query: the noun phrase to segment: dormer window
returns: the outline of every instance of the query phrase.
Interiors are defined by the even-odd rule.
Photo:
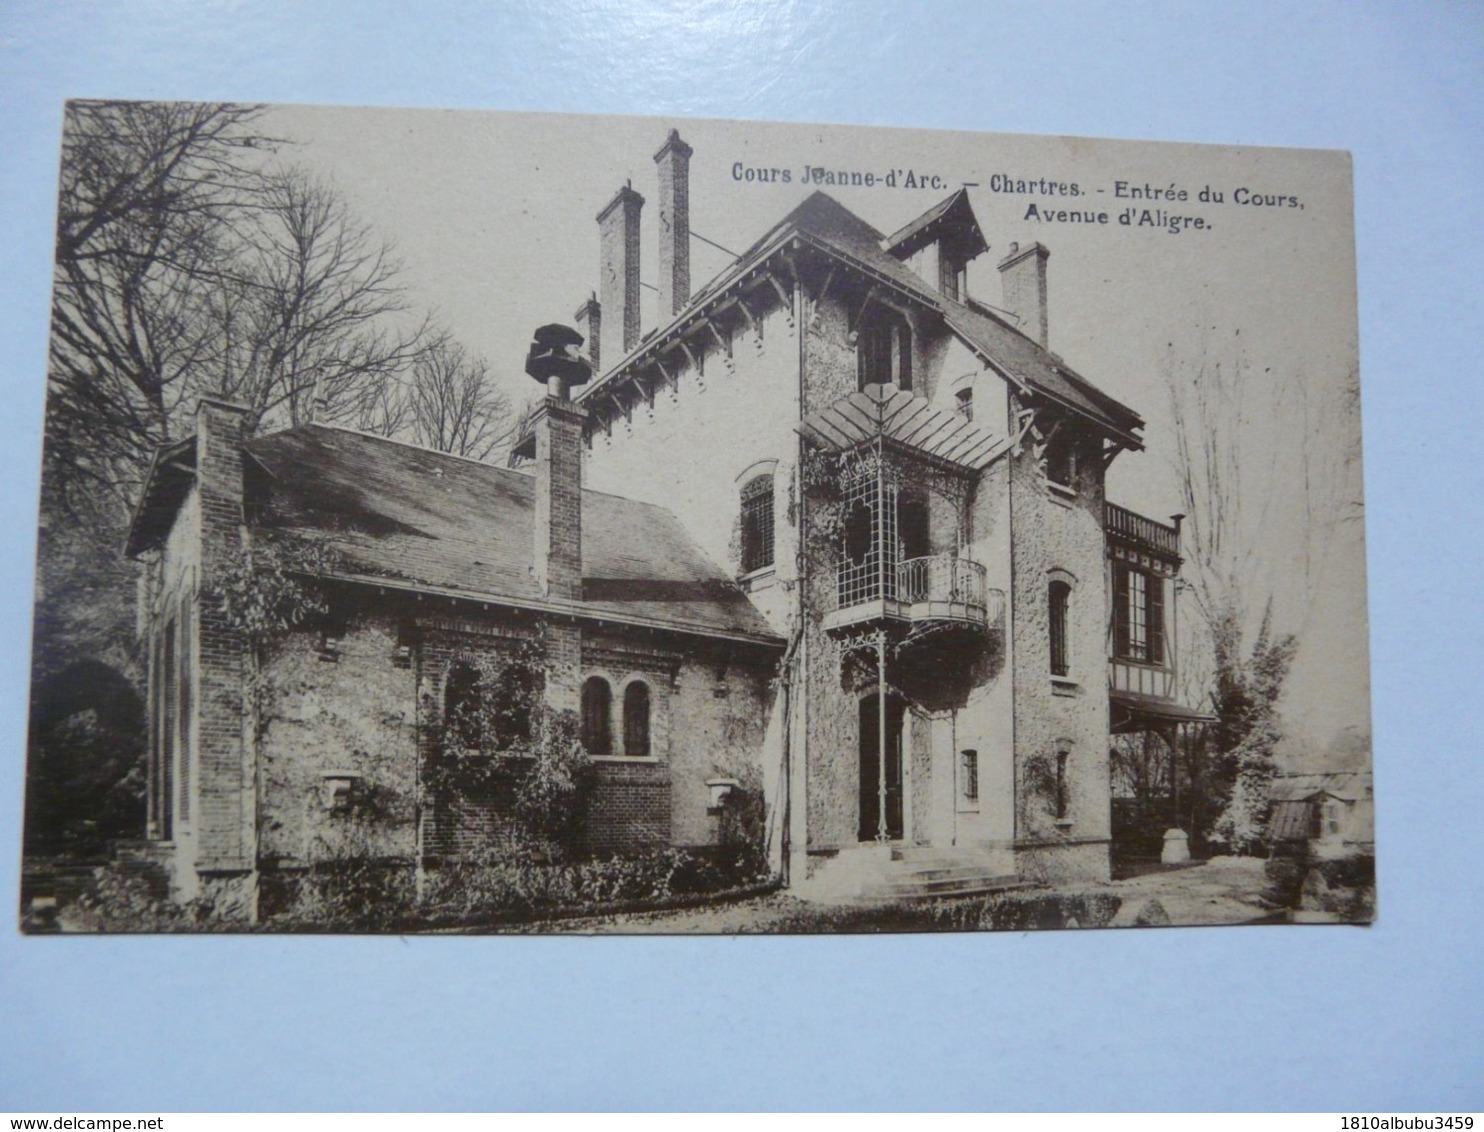
[[[940,246],[939,265],[939,289],[943,295],[956,301],[961,301],[967,296],[967,267],[963,259],[950,253],[947,249]]]
[[[893,384],[909,392],[912,387],[912,334],[906,319],[894,312],[877,307],[867,313],[867,320],[860,330],[857,343],[858,369],[858,388],[864,390],[868,385]]]

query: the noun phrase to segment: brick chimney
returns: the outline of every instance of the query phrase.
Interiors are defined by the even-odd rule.
[[[1048,314],[1046,264],[1050,251],[1037,241],[1025,248],[1011,243],[1009,254],[997,265],[1002,277],[1003,306],[1018,318],[1021,331],[1044,347],[1048,346]]]
[[[601,305],[595,293],[591,293],[589,297],[574,313],[574,319],[578,326],[586,326],[588,351],[587,356],[594,373],[601,372],[600,336],[601,328]]]
[[[195,868],[206,871],[245,871],[254,868],[253,824],[255,820],[254,782],[244,738],[245,710],[243,685],[246,643],[242,630],[229,622],[214,595],[224,578],[237,566],[243,550],[243,443],[247,408],[225,401],[202,397],[197,406],[196,473],[199,514],[199,594],[197,724],[197,802],[192,819],[197,838]]]
[[[583,429],[587,411],[570,400],[570,388],[590,379],[592,367],[579,351],[584,337],[569,327],[555,324],[542,327],[535,332],[526,361],[526,373],[546,386],[547,393],[532,412],[531,427],[535,437],[534,552],[534,576],[543,596],[557,600],[580,600],[582,589],[582,519],[581,508]]]
[[[639,257],[640,253],[640,215],[644,202],[643,197],[626,184],[597,216],[600,232],[600,264],[599,301],[605,315],[602,340],[599,344],[599,354],[611,364],[619,360],[638,344],[641,330]]]
[[[680,138],[677,130],[672,128],[665,143],[653,157],[658,167],[659,207],[660,322],[665,322],[685,306],[690,295],[688,176],[688,164],[694,150]]]

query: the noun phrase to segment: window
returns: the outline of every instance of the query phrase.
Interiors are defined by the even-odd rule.
[[[464,749],[479,749],[483,742],[482,690],[480,675],[474,667],[466,663],[457,663],[450,669],[445,684],[444,707],[444,719],[451,738]]]
[[[177,662],[179,670],[179,705],[180,817],[183,822],[189,822],[191,815],[192,768],[190,734],[193,705],[191,627],[193,621],[188,606],[180,618],[180,641]]]
[[[624,754],[633,757],[647,757],[650,753],[650,694],[648,686],[640,680],[627,685],[624,694]]]
[[[973,421],[973,390],[969,388],[959,389],[955,395],[955,408],[957,413],[968,421]]]
[[[1071,587],[1066,581],[1052,580],[1048,587],[1050,664],[1050,671],[1053,676],[1065,677],[1069,674],[1068,616]]]
[[[899,489],[897,505],[897,527],[899,542],[899,563],[931,555],[929,498],[926,491],[913,486],[907,486]]]
[[[977,801],[979,796],[979,775],[978,752],[973,749],[965,749],[960,752],[962,797],[967,801]]]
[[[162,822],[163,838],[170,839],[173,835],[173,823],[177,749],[178,698],[177,637],[176,623],[172,618],[165,626],[163,637],[163,714],[160,721],[161,751],[161,762],[164,772],[162,787]]]
[[[774,560],[774,503],[772,474],[763,474],[749,480],[741,491],[741,570],[746,574],[772,565]]]
[[[963,260],[943,249],[940,244],[939,275],[939,286],[942,293],[952,299],[961,301],[966,294],[966,265]]]
[[[1048,442],[1045,453],[1046,467],[1046,478],[1051,482],[1066,488],[1075,488],[1078,470],[1077,447],[1074,437],[1063,427],[1057,430]]]
[[[541,681],[537,672],[522,664],[511,664],[504,669],[496,686],[492,706],[495,734],[495,750],[510,750],[529,746],[532,739],[533,709],[541,693]]]
[[[583,686],[581,705],[581,733],[583,748],[591,755],[610,755],[612,751],[612,738],[610,721],[611,701],[611,691],[608,682],[601,677],[594,676],[587,679]]]
[[[1115,651],[1119,658],[1153,664],[1163,664],[1165,647],[1163,599],[1164,593],[1164,579],[1122,563],[1116,563],[1114,569]]]
[[[1068,795],[1067,766],[1069,755],[1067,750],[1063,749],[1058,751],[1055,757],[1054,810],[1056,819],[1066,819],[1068,810]]]
[[[902,316],[877,309],[866,316],[870,319],[860,330],[857,344],[858,366],[858,387],[863,390],[869,385],[894,383],[904,390],[912,389],[912,337],[910,328]]]

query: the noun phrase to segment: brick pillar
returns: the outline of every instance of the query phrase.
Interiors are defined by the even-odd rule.
[[[253,869],[252,825],[255,815],[254,784],[244,740],[244,675],[247,645],[243,632],[227,623],[215,592],[225,572],[241,557],[243,541],[243,443],[246,409],[228,402],[204,398],[198,403],[196,448],[199,515],[199,595],[197,729],[198,805],[194,818],[198,841],[196,868],[201,871]]]
[[[1019,318],[1021,331],[1044,347],[1048,346],[1049,335],[1046,262],[1050,251],[1038,242],[1022,248],[1012,243],[1009,255],[999,263],[998,268],[1002,276],[1003,306]]]
[[[659,191],[659,268],[660,322],[664,323],[687,304],[690,288],[689,247],[688,162],[694,150],[680,138],[677,131],[672,128],[665,143],[654,156],[658,169]]]
[[[600,232],[600,275],[599,296],[602,309],[605,313],[604,339],[599,348],[602,356],[611,365],[627,354],[639,341],[641,327],[639,258],[640,254],[640,215],[645,199],[627,184],[597,216]]]

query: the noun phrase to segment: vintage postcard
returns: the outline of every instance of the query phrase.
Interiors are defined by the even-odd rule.
[[[65,115],[57,221],[20,915],[25,931],[860,932],[1372,920],[1374,851],[1351,167],[1346,153],[759,123],[185,103],[72,102]]]

